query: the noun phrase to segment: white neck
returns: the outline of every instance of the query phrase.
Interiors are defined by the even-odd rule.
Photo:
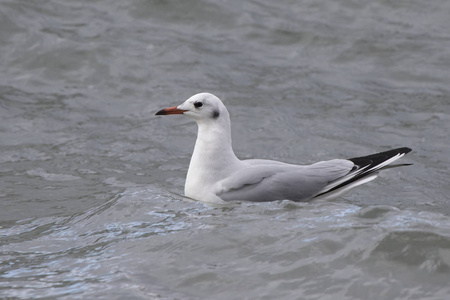
[[[231,170],[234,170],[236,165],[241,163],[234,153],[232,147],[230,122],[228,112],[224,111],[218,119],[202,120],[197,121],[198,125],[198,134],[190,164],[186,180],[185,190],[185,194],[191,197],[195,194],[202,191],[203,187],[208,187],[212,184],[230,175]],[[213,173],[215,178],[211,177]]]

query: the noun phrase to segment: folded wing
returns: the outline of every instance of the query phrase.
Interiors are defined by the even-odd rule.
[[[216,190],[216,195],[223,200],[235,200],[258,201],[256,202],[287,199],[295,201],[302,201],[310,199],[322,190],[330,183],[344,176],[350,172],[354,166],[354,163],[348,160],[336,159],[335,160],[325,161],[307,166],[292,165],[260,160],[256,161],[247,161],[247,167],[237,172],[217,183]]]

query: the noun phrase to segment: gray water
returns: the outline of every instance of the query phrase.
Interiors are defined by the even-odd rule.
[[[419,0],[199,1],[62,1],[0,0],[0,299],[448,299],[450,295],[450,189],[449,185],[450,79],[450,0],[423,1]],[[376,180],[337,200],[312,202],[232,203],[221,206],[213,206],[183,198],[184,179],[195,140],[196,124],[182,116],[157,117],[153,114],[161,108],[177,105],[193,94],[204,91],[215,93],[226,103],[231,115],[235,153],[241,158],[263,158],[303,164],[329,159],[355,157],[402,146],[414,148],[402,161],[415,165],[386,171]]]

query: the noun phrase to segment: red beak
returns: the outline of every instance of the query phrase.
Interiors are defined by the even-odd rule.
[[[173,106],[175,107],[171,107],[163,109],[157,112],[155,115],[164,115],[179,114],[183,114],[183,113],[188,110],[182,110],[177,108],[177,106]]]

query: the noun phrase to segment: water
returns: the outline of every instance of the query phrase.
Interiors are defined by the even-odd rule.
[[[450,129],[450,43],[449,24],[450,2],[446,1],[271,1],[2,1],[0,10],[0,298],[73,299],[447,299],[450,292],[450,222],[448,133]],[[337,200],[302,203],[283,201],[268,203],[232,203],[222,206],[212,206],[182,198],[184,181],[197,127],[185,117],[154,117],[158,109],[179,104],[193,94],[203,91],[213,92],[223,99],[231,114],[235,152],[242,158],[269,158],[294,163],[311,163],[329,158],[358,156],[401,146],[414,148],[403,160],[415,166],[387,171],[378,179]]]

